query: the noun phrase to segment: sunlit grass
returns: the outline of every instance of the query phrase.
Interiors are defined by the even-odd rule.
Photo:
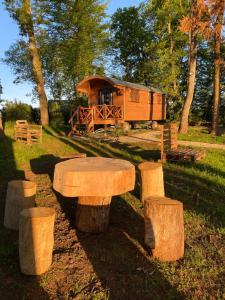
[[[220,136],[214,136],[210,134],[208,128],[204,127],[189,127],[188,133],[186,134],[179,134],[179,140],[190,141],[202,142],[206,143],[225,144],[225,133]]]
[[[166,195],[184,203],[185,236],[185,255],[183,259],[174,263],[161,263],[152,259],[147,255],[142,243],[143,233],[140,225],[144,205],[139,200],[139,185],[138,178],[135,191],[114,198],[111,207],[111,217],[112,227],[118,234],[116,242],[110,240],[110,235],[104,237],[104,242],[99,250],[97,238],[93,240],[92,254],[100,265],[107,262],[112,269],[116,263],[121,268],[126,276],[135,276],[135,282],[139,287],[140,291],[136,290],[136,285],[128,287],[133,295],[140,293],[140,300],[144,292],[155,299],[163,299],[154,291],[163,290],[167,299],[176,299],[173,288],[168,291],[163,279],[183,295],[187,299],[223,299],[224,291],[223,285],[224,281],[225,219],[225,150],[206,150],[206,156],[204,160],[194,163],[166,164],[164,168],[165,187]],[[31,161],[36,161],[37,165],[47,162],[54,162],[54,158],[78,152],[85,152],[89,156],[102,156],[126,159],[137,165],[141,162],[147,160],[157,161],[161,156],[157,146],[146,143],[140,143],[129,145],[118,143],[98,142],[91,139],[70,139],[49,127],[43,129],[43,143],[27,145],[13,140],[13,129],[12,124],[7,124],[6,131],[6,138],[0,141],[0,180],[6,181],[17,176],[20,178],[19,172],[31,169]],[[51,181],[48,175],[48,170],[44,170],[44,174],[36,174],[36,178],[39,189],[37,200],[41,204],[46,202],[51,191]],[[0,249],[0,260],[15,267],[16,247],[9,251],[9,245]],[[85,292],[86,299],[107,299],[109,292],[108,288],[101,287],[92,295]],[[53,271],[42,277],[41,286],[47,289],[49,282],[56,280],[57,276]],[[79,285],[73,284],[74,293],[78,292],[82,287],[86,285],[90,274],[81,277]],[[137,250],[137,257],[128,256],[130,245]],[[137,259],[138,255],[143,258],[143,266],[135,265],[141,261]],[[79,253],[74,258],[79,259]],[[154,270],[148,270],[150,265]]]

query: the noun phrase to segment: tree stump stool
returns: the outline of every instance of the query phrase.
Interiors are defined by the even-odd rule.
[[[162,261],[174,261],[179,259],[183,257],[184,253],[184,232],[183,209],[183,205],[181,202],[164,197],[150,197],[144,201],[144,209],[145,231],[145,243],[147,247],[151,249],[153,257],[157,258]]]
[[[5,210],[4,221],[4,225],[5,227],[10,229],[17,230],[19,229],[19,221],[20,213],[23,209],[28,208],[30,208],[36,206],[35,200],[36,192],[36,183],[34,182],[22,180],[13,180],[8,183],[6,199]]]
[[[76,214],[76,227],[80,230],[86,232],[102,232],[107,228],[109,221],[109,214],[111,199],[113,195],[119,195],[134,189],[135,177],[135,167],[129,162],[124,160],[98,157],[89,157],[85,158],[79,158],[63,162],[56,164],[54,175],[54,181],[53,186],[56,191],[67,197],[78,197],[78,204]]]
[[[21,272],[27,275],[39,275],[45,273],[49,268],[52,262],[52,255],[54,240],[54,228],[55,212],[54,208],[41,207],[32,208],[23,210],[20,214],[19,231],[19,250],[20,264]]]
[[[141,201],[144,202],[144,200],[152,196],[160,196],[164,197],[165,196],[164,187],[163,170],[162,165],[161,163],[151,162],[144,162],[140,164],[139,164],[138,168],[139,168],[141,176]]]

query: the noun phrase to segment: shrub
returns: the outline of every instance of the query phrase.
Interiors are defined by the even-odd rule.
[[[29,122],[33,121],[32,118],[32,109],[31,105],[28,105],[28,104],[15,101],[16,102],[6,102],[5,108],[4,109],[7,122],[8,121],[22,120],[26,120]]]
[[[32,108],[32,119],[35,123],[40,124],[41,120],[40,115],[40,109],[38,108]]]
[[[51,125],[56,127],[58,126],[60,127],[64,125],[67,125],[71,114],[71,108],[75,106],[73,102],[65,100],[60,100],[62,101],[56,100],[50,100],[49,102],[48,100],[48,105],[50,121]]]

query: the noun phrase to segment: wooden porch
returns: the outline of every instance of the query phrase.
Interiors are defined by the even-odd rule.
[[[104,104],[102,105],[93,105],[88,107],[84,107],[80,106],[75,108],[72,112],[71,117],[69,121],[69,123],[71,126],[71,130],[69,134],[69,136],[73,134],[75,134],[79,132],[79,126],[84,125],[87,132],[89,132],[89,133],[94,131],[94,125],[114,125],[120,123],[122,123],[124,119],[123,106],[108,105]]]

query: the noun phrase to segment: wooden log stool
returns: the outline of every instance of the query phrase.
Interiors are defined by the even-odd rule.
[[[6,199],[5,210],[4,221],[4,225],[5,227],[10,229],[17,230],[19,229],[19,221],[20,213],[23,209],[28,208],[30,208],[36,206],[35,200],[36,192],[36,183],[31,181],[19,180],[13,180],[8,183]]]
[[[55,168],[53,185],[54,189],[64,196],[69,197],[78,197],[78,204],[76,212],[76,227],[83,232],[102,232],[107,228],[109,221],[109,215],[111,199],[113,195],[120,195],[134,189],[135,177],[135,167],[129,162],[124,160],[98,157],[88,157],[86,158],[79,158],[70,160],[56,164]]]
[[[141,195],[140,197],[142,202],[149,197],[154,196],[160,196],[164,197],[165,196],[164,187],[163,170],[162,165],[161,163],[151,162],[144,162],[140,164],[139,164],[138,168],[139,168],[141,176]]]
[[[20,264],[21,272],[27,275],[39,275],[44,273],[48,270],[52,263],[52,255],[54,240],[54,230],[55,210],[54,208],[40,207],[34,207],[36,208],[25,209],[20,213],[19,232],[19,250]]]
[[[181,202],[165,197],[150,197],[144,201],[144,209],[145,231],[145,243],[147,247],[151,249],[153,257],[157,258],[162,261],[174,261],[179,259],[183,257],[184,253],[184,232],[183,209],[183,205]]]

